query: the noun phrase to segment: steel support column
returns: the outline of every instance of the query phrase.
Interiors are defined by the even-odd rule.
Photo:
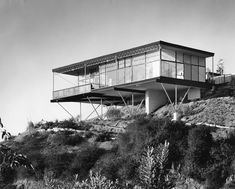
[[[175,109],[174,105],[169,96],[163,84],[161,82],[161,85],[166,95],[174,110],[175,110]]]

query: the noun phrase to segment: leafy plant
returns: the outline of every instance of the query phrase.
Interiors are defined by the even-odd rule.
[[[166,140],[164,144],[159,144],[156,148],[148,146],[146,150],[144,152],[141,158],[141,160],[139,170],[140,181],[142,186],[147,189],[151,189],[156,188],[161,189],[166,188],[170,188],[170,183],[167,179],[167,175],[168,171],[166,169],[166,164],[169,152],[169,144]]]
[[[22,166],[26,168],[27,169],[35,171],[34,170],[34,168],[29,160],[25,155],[18,153],[14,151],[10,148],[5,145],[1,144],[0,145],[0,173],[1,179],[5,182],[14,178],[13,176],[13,172],[14,174],[16,168]],[[2,131],[2,138],[5,138],[6,135],[10,135],[6,130],[3,125],[0,118],[0,125],[3,130]]]
[[[78,181],[75,185],[75,189],[77,188],[78,189],[120,189],[119,184],[117,180],[115,181],[108,180],[106,177],[101,175],[100,172],[93,173],[92,170],[91,172],[90,170],[88,179],[84,180],[80,182]]]

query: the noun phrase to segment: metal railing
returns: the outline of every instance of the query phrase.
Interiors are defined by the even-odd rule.
[[[220,76],[215,76],[213,79],[214,84],[220,84],[227,83],[231,82],[232,78],[232,75],[230,74],[224,74]]]
[[[56,99],[65,97],[72,96],[85,93],[90,92],[91,92],[92,88],[92,85],[90,84],[85,84],[85,85],[73,87],[59,90],[53,91],[53,99]]]

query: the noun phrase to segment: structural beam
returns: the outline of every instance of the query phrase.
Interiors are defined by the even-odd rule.
[[[181,101],[180,104],[180,106],[183,102],[189,91],[191,87],[189,87],[184,95],[184,96]]]
[[[145,94],[145,91],[143,90],[132,89],[128,88],[130,89],[126,88],[114,87],[113,89],[116,91],[121,91],[125,92],[138,93]]]
[[[87,116],[88,117],[84,120],[86,120],[99,108],[100,104]]]
[[[102,119],[96,109],[93,104],[89,98],[88,96],[87,98],[89,102],[92,106],[96,113],[98,117],[102,120]]]
[[[168,94],[163,84],[161,82],[161,85],[166,95],[174,110],[175,110],[175,107]]]

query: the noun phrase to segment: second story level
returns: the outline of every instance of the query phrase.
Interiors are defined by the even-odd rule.
[[[206,78],[206,59],[214,56],[214,53],[209,52],[161,41],[152,43],[118,52],[95,58],[83,61],[73,64],[53,69],[54,73],[69,75],[76,78],[76,90],[80,93],[88,92],[93,89],[96,89],[136,82],[161,77],[165,77],[178,79],[197,82],[205,82]],[[53,100],[62,96],[58,93],[62,94],[61,90],[54,90]]]

